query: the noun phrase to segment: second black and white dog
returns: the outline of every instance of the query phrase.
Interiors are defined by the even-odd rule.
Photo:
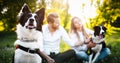
[[[97,44],[96,45],[96,46],[92,48],[91,47],[92,52],[89,57],[89,63],[94,63],[100,54],[101,50],[106,47],[105,40],[104,42],[105,39],[106,29],[107,31],[106,27],[102,26],[95,26],[94,29],[94,35],[92,37],[92,42]]]
[[[41,47],[43,46],[42,43],[43,43],[42,32],[41,32],[43,20],[44,18],[45,10],[46,9],[42,8],[34,13],[32,13],[27,4],[24,4],[20,12],[19,13],[18,18],[19,16],[18,20],[17,29],[16,27],[17,38],[18,38],[15,42],[15,44],[16,48],[13,62],[16,63],[41,63],[41,59],[42,60],[40,56],[38,55],[38,51],[42,51],[43,48]]]

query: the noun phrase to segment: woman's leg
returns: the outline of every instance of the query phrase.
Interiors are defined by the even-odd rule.
[[[90,60],[89,59],[89,56],[87,55],[85,51],[76,51],[76,55],[78,59],[82,59],[86,61]]]
[[[111,54],[110,49],[108,48],[104,48],[101,52],[100,54],[96,60],[97,63],[98,61],[103,59],[107,56]]]

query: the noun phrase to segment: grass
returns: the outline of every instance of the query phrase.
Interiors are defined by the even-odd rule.
[[[17,38],[15,37],[17,37],[15,33],[16,32],[0,32],[0,63],[11,63],[12,62],[13,54],[15,49],[14,46],[14,42]],[[98,63],[120,63],[120,55],[119,50],[120,52],[120,46],[119,48],[120,44],[120,38],[119,40],[120,36],[120,28],[114,28],[113,31],[106,35],[106,42],[108,47],[111,48],[111,55],[106,58]],[[61,45],[61,50],[60,48],[61,52],[62,52],[69,49],[70,48],[67,44],[62,42]]]
[[[0,63],[12,63],[12,61],[14,50],[14,41],[16,40],[16,36],[15,32],[0,32]]]
[[[109,57],[105,59],[105,62],[110,63],[120,63],[120,52],[119,54],[120,48],[119,49],[120,43],[120,28],[113,28],[113,31],[115,32],[110,32],[112,33],[106,36],[107,37],[106,40],[107,44],[111,50],[111,55],[109,56],[107,56]]]

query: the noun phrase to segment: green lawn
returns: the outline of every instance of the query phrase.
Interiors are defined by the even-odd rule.
[[[14,49],[14,41],[16,40],[16,36],[15,32],[0,32],[0,63],[9,63],[13,63],[11,62],[12,60],[12,59],[14,51],[15,47]]]
[[[14,46],[14,42],[17,38],[16,37],[16,33],[14,32],[0,32],[0,63],[11,63],[12,61],[13,54],[15,49]],[[112,32],[108,33],[106,36],[106,40],[107,46],[111,48],[111,55],[106,58],[98,63],[120,63],[120,28],[114,28]],[[61,52],[66,50],[70,48],[70,46],[69,48],[67,44],[66,46],[66,44],[62,42],[61,45]]]
[[[108,63],[120,63],[120,28],[113,28],[113,32],[112,30],[111,34],[107,35],[106,41],[108,45],[111,49],[111,54],[112,55],[108,56],[109,57],[105,59],[106,62],[103,62],[106,63],[107,62]]]

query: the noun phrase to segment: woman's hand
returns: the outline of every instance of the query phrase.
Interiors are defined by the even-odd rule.
[[[85,43],[87,43],[91,42],[91,38],[87,38],[86,40],[85,38]]]
[[[90,41],[87,45],[88,48],[91,48],[96,46],[96,44],[91,42]]]
[[[83,45],[83,42],[79,41],[75,43],[76,48],[77,47]]]

